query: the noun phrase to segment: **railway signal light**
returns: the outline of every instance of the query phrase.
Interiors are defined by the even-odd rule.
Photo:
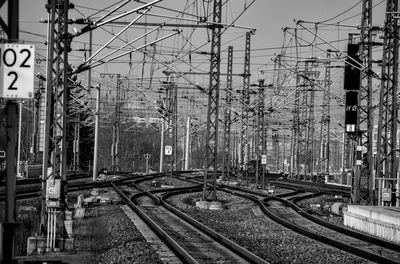
[[[345,116],[345,122],[346,132],[352,133],[356,132],[356,128],[358,115],[358,91],[347,91],[346,94]]]
[[[360,90],[361,72],[360,68],[361,62],[359,58],[359,45],[350,43],[348,45],[348,56],[346,60],[345,70],[344,75],[344,89],[347,90]]]

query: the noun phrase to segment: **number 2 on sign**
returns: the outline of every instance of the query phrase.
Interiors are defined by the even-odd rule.
[[[2,61],[6,67],[12,67],[16,64],[17,60],[17,55],[15,51],[15,50],[9,48],[5,50],[3,54]],[[28,49],[23,49],[18,52],[22,55],[26,53],[25,57],[22,62],[18,67],[23,68],[29,68],[31,67],[27,62],[31,56],[31,51]],[[18,78],[18,73],[14,71],[10,71],[7,75],[9,76],[13,76],[13,79],[7,89],[10,90],[17,90],[17,87],[14,86]],[[0,49],[0,53],[1,55],[1,51]]]

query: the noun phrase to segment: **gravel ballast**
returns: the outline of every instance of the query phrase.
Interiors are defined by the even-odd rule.
[[[324,245],[314,240],[307,238],[279,225],[263,215],[255,215],[252,209],[257,207],[252,202],[238,197],[219,192],[218,199],[223,203],[224,209],[220,211],[212,211],[199,209],[193,206],[196,200],[200,199],[201,193],[183,195],[169,199],[173,204],[199,221],[205,224],[253,252],[264,259],[272,263],[371,263],[371,262],[332,247]]]
[[[122,210],[119,205],[104,205],[102,206],[93,207],[88,210],[84,220],[78,221],[75,228],[75,237],[77,244],[77,250],[87,251],[91,251],[92,255],[87,263],[100,263],[104,264],[119,263],[130,263],[153,264],[162,263],[158,255],[153,248],[149,245],[140,232]]]

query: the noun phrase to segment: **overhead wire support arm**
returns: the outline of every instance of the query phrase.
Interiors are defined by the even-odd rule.
[[[326,89],[326,88],[320,85],[311,79],[310,78],[299,71],[294,69],[290,67],[285,65],[282,62],[281,66],[287,69],[291,72],[303,78],[313,85],[317,87],[322,91],[325,91]],[[330,91],[328,91],[333,98],[334,96],[334,99],[339,101],[340,102],[344,103],[345,101],[343,98],[335,94]]]
[[[234,23],[227,24],[219,22],[219,23],[200,19],[196,20],[197,19],[182,18],[181,16],[180,20],[185,21],[193,22],[198,23],[201,25],[203,24],[205,26],[201,26],[207,28],[212,29],[217,27],[225,30],[232,27],[232,28],[243,29],[248,31],[255,32],[256,30],[255,28],[244,26],[238,25],[232,24]],[[175,19],[178,17],[164,15],[158,14],[153,14],[153,13],[149,15],[152,16],[169,19]]]
[[[305,30],[316,37],[317,38],[321,40],[326,44],[330,46],[333,49],[329,52],[335,51],[333,52],[337,52],[343,56],[343,58],[347,58],[352,61],[351,63],[347,61],[345,62],[349,64],[350,64],[354,67],[359,68],[361,71],[364,66],[363,64],[355,60],[343,52],[339,50],[331,44],[331,43],[324,39],[314,32],[310,31],[308,28],[304,27],[301,23],[301,21],[294,21]],[[316,45],[314,45],[312,46],[322,51],[323,52],[327,53],[328,51],[321,48]],[[305,41],[305,40],[299,37],[299,36],[295,36],[303,41]],[[287,31],[289,34],[293,34],[291,32]]]
[[[149,11],[150,11],[150,8],[144,12],[140,14],[133,20],[128,24],[120,31],[115,35],[101,47],[88,58],[85,62],[86,63],[92,60],[93,56],[94,57],[100,52],[104,49],[113,41],[129,28],[129,27],[135,23]]]
[[[143,49],[154,44],[164,40],[173,36],[181,33],[183,31],[179,30],[178,30],[170,34],[159,39],[157,39],[153,41],[141,46],[118,55],[111,58],[107,60],[102,60],[106,57],[110,56],[112,54],[109,54],[96,61],[89,65],[82,64],[78,66],[78,67],[74,72],[74,74],[82,72],[89,69],[92,69],[106,63],[111,62],[117,59],[136,51],[142,50]],[[112,52],[113,55],[116,52]]]
[[[72,37],[76,37],[81,35],[92,30],[97,29],[97,28],[105,25],[115,21],[119,19],[141,10],[146,9],[163,0],[155,0],[151,2],[137,8],[135,8],[129,11],[114,17],[102,22],[105,18],[109,16],[110,14],[107,15],[102,17],[99,21],[91,21],[90,24],[84,27],[79,31],[77,31]],[[118,8],[111,11],[112,13],[114,12],[123,6],[124,5],[120,5]]]
[[[167,71],[163,71],[164,74],[171,74],[188,75],[210,75],[210,72],[197,72],[191,71],[181,72]],[[242,77],[247,76],[243,73],[232,73],[226,72],[228,73],[220,73],[221,76],[229,76],[229,75],[233,76]],[[251,74],[249,73],[246,75],[251,76]]]

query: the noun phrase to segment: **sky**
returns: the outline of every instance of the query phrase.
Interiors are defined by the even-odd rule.
[[[257,83],[259,69],[273,70],[274,66],[272,59],[284,50],[289,64],[293,58],[325,57],[327,48],[335,48],[345,53],[348,35],[359,31],[355,27],[361,23],[361,0],[268,0],[231,0],[223,7],[222,22],[229,24],[245,9],[247,10],[233,24],[256,29],[251,39],[251,83]],[[93,69],[94,82],[105,83],[106,87],[111,87],[116,83],[112,80],[100,78],[100,73],[120,73],[130,80],[127,85],[136,89],[132,96],[136,98],[141,97],[150,102],[160,96],[152,88],[160,86],[159,78],[165,78],[161,70],[190,71],[208,72],[209,57],[194,52],[189,55],[189,50],[209,52],[207,41],[209,36],[206,29],[196,29],[194,33],[190,29],[184,28],[182,33],[157,44],[157,55],[144,57],[139,51],[130,56],[124,56],[116,63],[103,64]],[[46,23],[38,23],[42,18],[47,19],[46,0],[20,0],[20,39],[26,41],[35,43],[39,58],[45,59],[46,49],[45,43]],[[228,45],[234,45],[234,73],[243,73],[243,65],[245,32],[249,29],[231,28],[222,35],[221,72],[226,72],[226,52]],[[70,11],[70,18],[91,17],[98,10],[123,1],[90,0],[70,1],[76,5],[76,9]],[[165,0],[157,4],[166,8],[182,10],[187,7],[186,12],[204,14],[202,8],[207,8],[207,1]],[[80,65],[89,53],[77,50],[88,47],[88,33],[75,39],[72,44],[73,51],[70,55],[70,63],[75,66]],[[121,26],[114,25],[93,31],[94,51],[107,41],[120,30]],[[130,29],[121,34],[121,39],[111,43],[109,48],[99,53],[98,58],[122,45],[122,40],[131,40],[154,27]],[[138,21],[160,23],[168,20],[153,15],[177,16],[177,13],[158,8],[153,8],[148,12],[154,16],[143,17]],[[374,0],[373,25],[383,25],[385,1]],[[207,76],[188,76],[180,79],[183,86],[191,86],[195,83],[205,87],[208,85]],[[171,28],[149,35],[145,41],[149,42],[172,33]],[[340,71],[332,73],[336,78],[334,86],[338,94],[342,96],[341,84],[343,76]],[[234,89],[240,89],[243,81],[240,77],[234,77]],[[37,64],[37,72],[45,73],[45,60]],[[275,77],[272,71],[267,71],[267,83],[273,83]],[[85,72],[78,77],[86,84],[87,76]],[[297,25],[293,20],[313,22]],[[136,7],[140,5],[133,1],[126,6]],[[138,41],[135,47],[145,43],[143,38]],[[76,27],[79,31],[80,25],[71,25],[70,32]],[[297,28],[297,41],[295,41],[294,28]],[[271,94],[271,102],[276,99],[276,94]],[[221,85],[225,84],[225,77],[221,77]],[[342,113],[336,113],[335,118],[341,118]],[[183,18],[194,19],[189,14]],[[130,22],[132,16],[122,21]],[[179,23],[176,18],[169,23]],[[284,35],[283,28],[289,28]],[[181,22],[187,25],[192,21]],[[290,47],[282,49],[282,45]],[[199,95],[193,93],[193,98]],[[304,31],[303,26],[309,29]],[[319,46],[312,46],[314,45],[324,43]],[[189,89],[186,93],[192,93]],[[315,22],[328,21],[324,23]]]
[[[223,8],[222,21],[228,23],[242,11],[244,7],[249,5],[249,8],[241,16],[235,24],[249,27],[256,29],[254,37],[252,35],[251,45],[253,49],[258,49],[267,48],[270,50],[256,51],[252,52],[253,55],[258,57],[252,57],[252,61],[260,63],[267,61],[270,56],[279,52],[279,49],[273,49],[281,46],[283,41],[283,33],[282,28],[288,27],[292,28],[296,27],[294,20],[298,20],[313,21],[317,22],[332,18],[350,8],[361,1],[357,0],[339,0],[335,1],[323,0],[255,0],[253,5],[251,0],[232,0]],[[47,1],[41,0],[20,0],[20,10],[21,30],[42,34],[46,34],[46,24],[36,22],[42,18],[47,19],[47,12],[44,6]],[[76,8],[80,13],[71,11],[70,17],[78,18],[91,15],[95,12],[81,7],[89,7],[100,9],[118,1],[90,0],[70,1],[78,6]],[[323,36],[329,36],[328,40],[336,39],[338,35],[345,36],[349,31],[342,27],[338,27],[336,31],[332,26],[329,33],[322,32]],[[159,5],[174,8],[180,9],[187,2],[183,0],[163,0]],[[383,14],[384,2],[374,9],[373,20],[379,24],[383,24]],[[354,15],[360,14],[361,10],[361,4],[358,4],[355,8],[330,22],[336,22]],[[243,50],[244,38],[243,38],[228,44],[233,44],[235,50]],[[343,23],[354,25],[360,25],[360,17],[359,15]],[[223,40],[230,39],[230,35],[238,36],[232,32],[241,32],[237,34],[243,34],[244,30],[231,30]],[[21,31],[21,39],[28,40],[34,38],[34,36],[25,34]],[[150,12],[160,13],[159,9],[154,9]],[[304,38],[312,40],[312,36],[309,34]],[[376,4],[382,1],[372,1]],[[76,47],[80,45],[72,43]],[[345,48],[344,44],[339,48]],[[151,21],[150,17],[147,21]]]

